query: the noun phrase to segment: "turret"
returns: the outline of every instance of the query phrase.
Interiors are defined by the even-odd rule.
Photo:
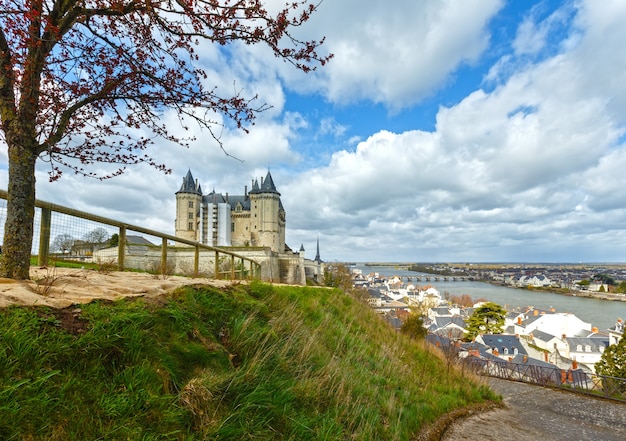
[[[176,194],[176,207],[175,236],[196,241],[200,241],[200,221],[202,197],[202,191],[199,183],[195,180],[190,170],[183,179],[180,190]]]
[[[252,246],[270,247],[273,251],[281,253],[285,251],[285,213],[280,199],[280,195],[275,186],[270,172],[268,171],[266,177],[261,179],[261,184],[254,180],[249,195],[251,203],[251,230]]]

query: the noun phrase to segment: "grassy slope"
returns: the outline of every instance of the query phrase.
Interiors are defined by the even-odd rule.
[[[0,311],[0,439],[92,440],[97,439],[193,439],[318,440],[410,440],[428,423],[461,406],[493,398],[488,389],[447,370],[443,361],[431,352],[393,332],[364,305],[338,290],[296,287],[276,287],[258,282],[222,290],[210,287],[186,287],[158,300],[139,299],[93,303],[71,310],[15,307]]]

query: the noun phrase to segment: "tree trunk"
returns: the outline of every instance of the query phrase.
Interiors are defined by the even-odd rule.
[[[9,183],[8,187],[7,214],[4,232],[4,240],[2,248],[2,257],[0,261],[0,276],[20,280],[29,278],[30,261],[33,236],[35,201],[35,165],[37,157],[30,149],[12,145],[8,142]]]

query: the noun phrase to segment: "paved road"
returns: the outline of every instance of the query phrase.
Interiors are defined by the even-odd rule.
[[[503,396],[506,409],[498,409],[455,422],[445,433],[441,440],[448,441],[508,440],[521,441],[534,441],[538,440],[553,441],[614,441],[626,441],[626,404],[515,382],[490,378],[489,383],[494,390]]]

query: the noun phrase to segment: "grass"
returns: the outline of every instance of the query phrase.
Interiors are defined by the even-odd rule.
[[[97,270],[100,266],[98,263],[86,262],[71,260],[69,256],[65,257],[51,258],[47,266],[51,267],[66,268],[73,268],[92,269]],[[31,256],[30,261],[30,266],[38,266],[38,256]]]
[[[240,440],[412,440],[426,426],[443,415],[464,406],[496,399],[485,385],[454,370],[447,374],[445,362],[434,352],[394,332],[367,307],[339,290],[303,287],[278,287],[256,282],[224,289],[205,286],[185,287],[158,299],[128,299],[115,302],[97,302],[64,310],[18,307],[0,310],[0,440],[44,439],[49,440],[117,439],[122,440]]]

